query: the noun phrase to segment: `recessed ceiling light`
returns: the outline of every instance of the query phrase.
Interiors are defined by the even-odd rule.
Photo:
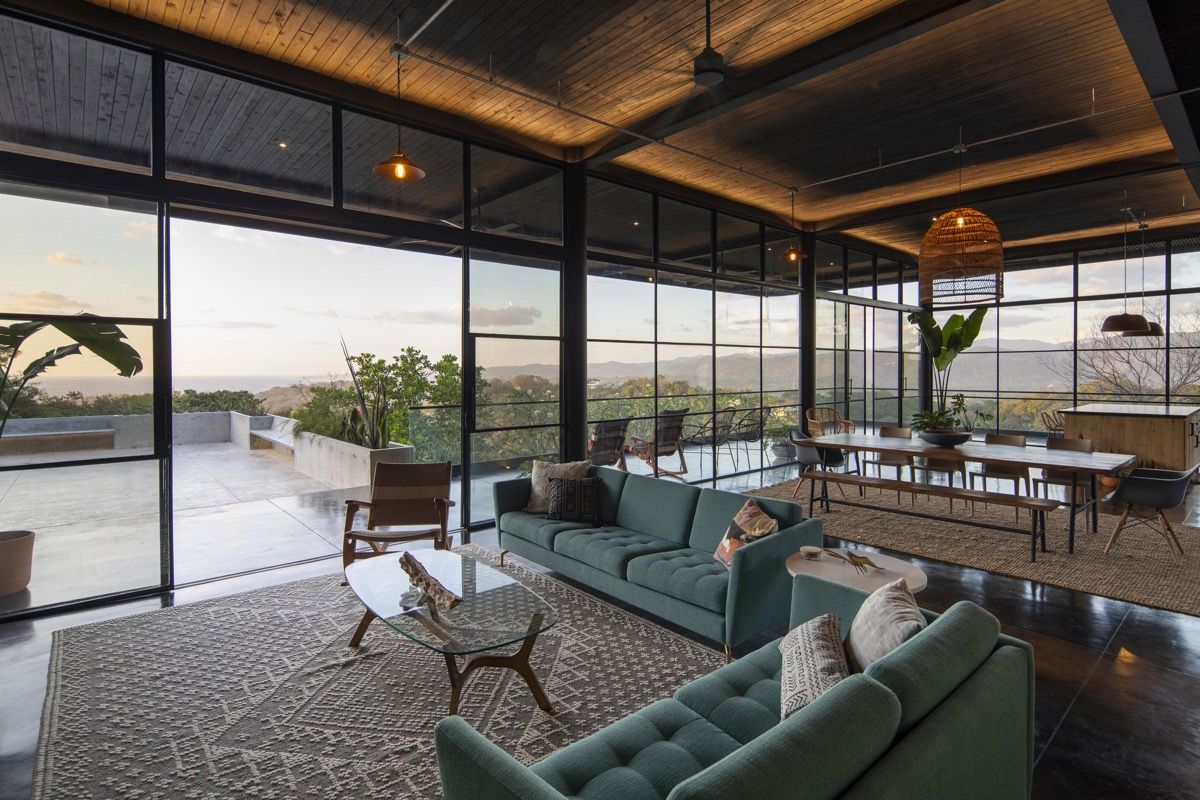
[[[278,142],[278,147],[281,149],[286,149],[289,147],[289,143],[286,141],[282,140]]]
[[[637,227],[641,224],[640,223],[639,221],[633,221],[633,226]]]

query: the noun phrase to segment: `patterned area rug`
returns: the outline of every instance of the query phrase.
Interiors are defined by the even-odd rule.
[[[446,713],[449,688],[444,659],[375,621],[357,654],[345,646],[364,609],[338,576],[332,575],[56,632],[34,782],[34,800],[71,797],[208,798],[428,798],[441,796],[432,729]],[[505,569],[556,607],[561,621],[537,640],[531,661],[557,712],[552,716],[539,711],[522,679],[512,670],[480,669],[469,678],[460,712],[465,719],[520,761],[530,764],[723,664],[719,653],[510,560]],[[469,544],[460,550],[495,566],[495,553]]]
[[[1047,554],[1039,552],[1036,563],[1029,562],[1029,537],[971,526],[971,519],[1009,526],[1018,525],[1013,509],[977,506],[972,514],[968,505],[956,500],[953,512],[944,498],[916,498],[916,510],[962,518],[962,522],[931,520],[833,503],[831,513],[816,509],[813,514],[824,521],[826,533],[846,540],[1140,604],[1200,616],[1200,529],[1180,524],[1173,525],[1185,549],[1179,565],[1172,563],[1164,538],[1144,527],[1126,527],[1111,555],[1102,551],[1117,523],[1117,517],[1101,512],[1097,534],[1086,530],[1082,513],[1078,519],[1074,553],[1067,552],[1069,514],[1063,509],[1047,515]],[[749,493],[791,500],[799,481],[792,480]],[[896,494],[867,488],[866,502],[886,508],[897,506]],[[807,510],[808,484],[804,483],[798,496]],[[913,509],[908,495],[902,495],[901,507]],[[1027,527],[1030,518],[1023,513],[1019,525]],[[831,497],[838,499],[837,488],[830,486]],[[855,491],[846,486],[848,496]]]

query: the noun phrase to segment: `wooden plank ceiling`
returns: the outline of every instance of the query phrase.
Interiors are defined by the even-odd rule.
[[[815,230],[835,230],[915,254],[928,217],[961,199],[995,215],[1009,245],[1052,242],[1120,227],[1115,195],[1128,191],[1131,204],[1177,224],[1190,224],[1200,201],[1181,170],[1162,171],[1179,161],[1106,0],[910,0],[714,1],[713,44],[731,66],[726,85],[705,95],[691,83],[691,62],[704,43],[703,1],[688,0],[457,0],[421,34],[404,66],[401,93],[405,99],[571,153],[596,153],[616,136],[613,125],[641,129],[700,97],[712,112],[666,138],[671,147],[636,141],[615,158],[615,165],[788,217],[786,186],[797,185],[796,220]],[[395,92],[395,63],[387,51],[395,37],[398,6],[402,39],[425,22],[443,0],[196,0],[174,2],[87,0],[97,6],[386,94]],[[187,130],[199,163],[225,151],[233,169],[270,173],[280,154],[265,146],[286,139],[307,142],[310,161],[293,160],[279,175],[291,182],[280,191],[302,195],[323,192],[321,114],[200,81],[179,85],[178,112],[167,119]],[[825,56],[829,65],[749,102],[727,104],[741,77],[771,73],[772,67],[879,22],[887,19],[887,43],[852,59]],[[1200,16],[1192,5],[1149,0],[1181,90],[1200,82]],[[132,94],[130,120],[104,136],[105,147],[126,149],[137,164],[147,135],[144,65],[99,53],[79,55],[107,65],[100,77]],[[40,132],[84,136],[44,109],[14,110],[30,139]],[[462,224],[451,183],[427,201],[429,215]],[[207,107],[228,129],[223,143],[203,142],[211,120],[181,110]],[[0,61],[9,81],[21,79],[21,54],[5,51]],[[970,149],[961,159],[951,154],[921,158],[958,142],[959,128]],[[513,87],[550,102],[538,103],[501,88]],[[1186,97],[1189,111],[1200,110],[1200,94]],[[556,101],[608,126],[554,107]],[[980,143],[1039,126],[1037,132]],[[384,148],[385,128],[369,137]]]

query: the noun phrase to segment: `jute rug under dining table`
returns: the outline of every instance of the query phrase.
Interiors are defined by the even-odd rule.
[[[47,696],[34,774],[34,800],[54,798],[427,798],[441,796],[432,730],[447,713],[449,685],[443,658],[375,621],[357,654],[346,646],[364,609],[338,575],[329,575],[60,631],[54,635]],[[512,670],[480,669],[468,681],[460,712],[467,721],[516,758],[528,764],[644,706],[724,663],[720,653],[511,560],[503,569],[557,607],[560,622],[538,638],[531,662],[554,706],[554,716],[539,710],[523,680]],[[469,544],[460,550],[495,566],[495,553]]]
[[[915,510],[955,517],[961,521],[927,519],[833,503],[831,513],[816,508],[813,515],[823,519],[826,533],[841,539],[1140,604],[1200,616],[1200,528],[1173,524],[1185,550],[1178,566],[1172,562],[1164,539],[1146,527],[1127,525],[1111,555],[1102,551],[1117,523],[1117,517],[1100,513],[1098,533],[1091,533],[1084,513],[1078,516],[1074,552],[1067,553],[1069,511],[1063,509],[1047,514],[1047,554],[1039,551],[1036,563],[1030,561],[1028,536],[972,526],[971,519],[1009,526],[1029,526],[1029,517],[1023,512],[1019,524],[1011,508],[976,506],[973,513],[969,505],[957,500],[951,512],[948,499],[917,497]],[[866,498],[858,498],[856,488],[844,487],[849,499],[885,508],[898,506],[896,493],[866,488]],[[748,493],[791,500],[800,481],[791,480]],[[804,481],[796,500],[807,506],[810,488]],[[909,494],[901,495],[899,507],[914,509]],[[836,486],[829,487],[832,499],[840,499]]]

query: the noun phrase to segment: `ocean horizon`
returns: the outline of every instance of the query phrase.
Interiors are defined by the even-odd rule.
[[[345,379],[349,376],[323,375],[177,375],[173,376],[173,391],[193,390],[204,392],[222,390],[245,391],[256,393],[277,387],[293,386],[298,383],[323,383],[332,380]],[[140,375],[130,379],[116,376],[58,377],[45,374],[34,383],[50,395],[63,395],[77,390],[87,397],[108,394],[142,394],[152,392],[152,377]]]

